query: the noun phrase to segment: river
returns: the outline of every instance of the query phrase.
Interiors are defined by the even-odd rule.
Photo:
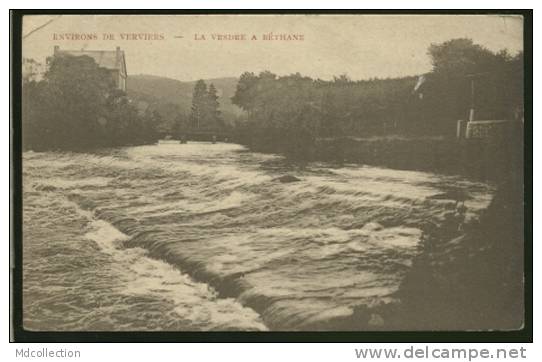
[[[490,203],[494,190],[492,186],[467,180],[460,177],[355,165],[334,165],[314,162],[300,167],[277,155],[253,153],[236,144],[189,143],[152,145],[105,150],[97,153],[24,152],[23,159],[23,325],[29,330],[98,331],[324,330],[330,321],[348,318],[359,305],[368,307],[396,302],[394,295],[419,252],[423,226],[429,223],[440,224],[455,206],[453,198],[441,197],[450,190],[459,188],[468,193],[466,220],[477,217]],[[300,182],[282,183],[275,179],[284,175],[296,175]]]

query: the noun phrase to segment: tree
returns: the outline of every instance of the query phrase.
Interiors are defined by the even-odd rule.
[[[208,100],[207,86],[204,81],[200,79],[196,83],[194,87],[193,95],[192,100],[191,113],[190,117],[191,127],[198,130],[201,126],[205,118]]]
[[[428,135],[444,135],[455,137],[457,119],[465,119],[470,106],[470,85],[472,78],[476,84],[476,112],[479,119],[506,119],[521,118],[523,99],[523,54],[512,56],[506,51],[495,53],[467,39],[454,39],[443,43],[431,45],[428,50],[434,69],[424,76],[423,92],[424,98],[420,98],[413,90],[417,82],[417,77],[360,80],[355,82],[346,75],[335,77],[331,81],[315,80],[297,73],[285,76],[278,76],[268,71],[256,74],[246,72],[241,75],[232,102],[248,112],[248,122],[237,126],[244,139],[254,139],[259,146],[272,145],[268,148],[284,148],[304,142],[308,145],[316,137],[368,136],[393,134]]]
[[[175,118],[173,127],[172,131],[172,135],[177,138],[180,138],[184,136],[190,127],[189,124],[189,117],[185,116],[187,115],[183,113],[178,113],[176,118]]]
[[[212,83],[209,86],[207,98],[207,109],[206,109],[208,121],[208,127],[211,129],[218,129],[222,127],[221,114],[219,109],[220,105],[218,99],[217,90]]]
[[[27,82],[23,84],[23,129],[25,149],[44,150],[53,149],[66,150],[84,150],[97,147],[139,143],[152,141],[151,137],[154,133],[149,131],[149,126],[140,119],[137,110],[122,91],[116,89],[108,70],[100,67],[91,57],[66,55],[51,58],[50,66],[41,82]]]
[[[53,57],[49,69],[45,74],[40,100],[41,104],[36,105],[41,111],[35,124],[47,139],[40,140],[44,147],[49,144],[59,148],[86,148],[93,144],[99,136],[99,125],[98,120],[104,116],[104,111],[113,87],[113,82],[107,71],[99,67],[91,57],[85,56],[77,57],[69,56]]]
[[[434,124],[435,128],[442,132],[446,129],[453,133],[457,119],[466,119],[469,109],[474,105],[476,119],[508,119],[513,103],[518,103],[516,99],[522,92],[516,89],[511,93],[509,84],[517,84],[523,80],[518,71],[509,71],[514,58],[505,50],[495,53],[482,46],[473,43],[471,39],[462,38],[449,40],[441,44],[432,44],[428,50],[433,66],[428,87],[424,101],[428,119],[439,120],[440,124]]]
[[[433,67],[433,72],[437,74],[445,74],[456,77],[482,72],[485,72],[495,64],[497,60],[495,54],[489,50],[475,43],[471,39],[463,38],[458,38],[447,41],[440,44],[431,44],[428,51]]]
[[[45,82],[25,81],[22,86],[22,95],[21,99],[22,107],[22,141],[24,149],[44,149],[45,143],[50,132],[48,132],[43,121],[44,116],[47,112],[46,102],[45,98],[47,93],[45,89]]]
[[[250,72],[246,72],[241,75],[237,85],[235,95],[231,99],[233,104],[238,106],[247,112],[247,115],[250,121],[252,111],[254,111],[257,94],[257,90],[258,78],[254,73]]]
[[[200,80],[195,83],[193,94],[190,121],[192,128],[200,130],[216,130],[222,127],[222,121],[220,115],[218,97],[216,87],[212,84],[210,84],[207,90],[207,86],[203,80]]]

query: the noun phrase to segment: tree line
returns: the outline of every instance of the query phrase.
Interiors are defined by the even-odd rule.
[[[23,148],[39,151],[46,150],[86,150],[94,148],[141,144],[155,142],[158,136],[155,127],[157,114],[150,112],[142,112],[126,97],[125,93],[117,89],[109,71],[98,66],[94,59],[88,56],[71,56],[51,57],[49,66],[42,79],[38,81],[30,79],[23,81],[22,92],[22,114]]]
[[[473,100],[478,119],[512,119],[521,117],[523,106],[523,52],[513,56],[506,51],[493,52],[467,39],[455,39],[439,44],[432,44],[427,50],[432,63],[432,70],[421,78],[414,76],[409,77],[353,81],[346,74],[329,81],[309,78],[298,73],[285,76],[278,76],[268,71],[257,74],[247,72],[241,75],[232,102],[246,111],[246,122],[239,123],[236,130],[238,137],[247,143],[256,142],[261,146],[293,148],[300,147],[303,142],[309,143],[316,138],[336,137],[367,137],[393,134],[415,136],[454,136],[457,119],[466,119]],[[473,81],[475,86],[474,100],[470,95]]]
[[[219,96],[215,86],[200,80],[194,86],[190,115],[178,115],[172,130],[167,130],[176,138],[193,131],[231,131],[237,141],[273,151],[289,151],[296,152],[320,138],[369,137],[394,134],[412,136],[454,136],[457,119],[467,119],[469,110],[474,102],[477,119],[517,119],[523,116],[523,52],[513,56],[506,51],[493,52],[467,39],[454,39],[440,44],[433,44],[427,49],[433,69],[421,78],[416,76],[353,81],[345,74],[328,81],[307,77],[298,73],[280,77],[266,70],[258,74],[246,72],[240,76],[232,102],[244,111],[245,116],[238,120],[233,130],[226,126],[220,111]],[[48,69],[40,82],[31,77],[24,80],[22,102],[23,148],[36,150],[63,149],[72,150],[140,144],[154,142],[166,131],[161,130],[162,118],[158,112],[140,109],[122,92],[116,89],[109,71],[98,66],[92,57],[85,56],[66,56],[52,58]]]

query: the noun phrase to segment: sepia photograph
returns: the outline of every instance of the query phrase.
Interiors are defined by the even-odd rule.
[[[400,13],[345,13],[25,14],[21,19],[19,90],[20,117],[12,119],[20,131],[20,202],[20,240],[14,240],[15,260],[15,322],[23,332],[384,332],[522,331],[530,323],[526,309],[526,253],[530,253],[526,236],[525,152],[524,127],[533,127],[526,115],[525,70],[525,15],[518,13]]]

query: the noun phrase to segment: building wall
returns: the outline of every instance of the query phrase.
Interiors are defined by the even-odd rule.
[[[109,67],[105,67],[101,65],[103,68],[108,69],[112,79],[116,88],[125,92],[126,90],[127,76],[125,66],[124,52],[121,51],[120,47],[116,47],[116,58],[117,64],[121,64],[119,69],[114,69],[110,65]],[[59,46],[54,46],[53,56],[57,56],[60,54],[62,54]],[[26,66],[26,72],[30,77],[31,72],[30,65],[23,62],[23,70]],[[49,63],[51,58],[47,58],[47,66]],[[112,53],[109,50],[108,53]]]
[[[126,92],[126,77],[122,75],[122,73],[118,70],[111,70],[111,76],[114,82],[115,87],[120,90]]]
[[[126,92],[126,77],[124,77],[119,71],[119,82],[120,80],[119,89],[120,89],[125,92]]]

